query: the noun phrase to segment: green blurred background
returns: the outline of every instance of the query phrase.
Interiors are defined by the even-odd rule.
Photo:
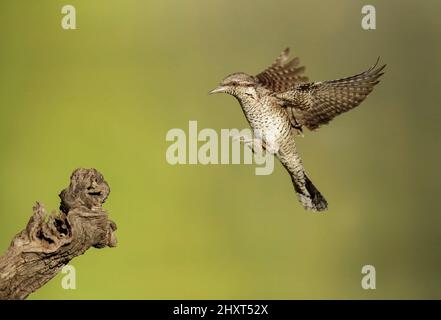
[[[179,299],[244,298],[267,299],[324,298],[441,298],[441,217],[438,201],[440,189],[440,112],[441,1],[269,1],[257,0],[75,1],[9,1],[0,2],[0,181],[0,250],[4,252],[15,234],[25,226],[38,199],[49,209],[58,208],[58,192],[68,184],[71,172],[78,167],[94,167],[102,172],[113,190],[105,206],[117,226],[118,248],[90,251],[70,263],[77,269],[77,290],[62,290],[60,274],[33,295],[32,299]],[[363,71],[379,57],[389,65],[381,83],[361,107],[314,133],[309,133],[297,142],[308,173],[330,203],[330,210],[324,216],[305,212],[296,199],[290,179],[279,163],[271,176],[256,176],[252,165],[171,166],[165,161],[166,133],[170,128],[188,128],[188,120],[198,120],[200,128],[244,128],[248,126],[237,102],[227,95],[211,96],[207,94],[225,75],[238,70],[256,74],[269,64],[288,45],[306,66],[310,80],[333,79]],[[377,31],[361,30],[361,6],[372,3],[377,8]],[[64,30],[60,27],[62,5],[73,4],[77,11],[77,30]],[[368,263],[377,267],[377,290],[361,289],[361,268]]]

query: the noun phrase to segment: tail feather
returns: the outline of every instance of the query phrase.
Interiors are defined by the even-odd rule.
[[[292,175],[292,181],[299,200],[301,202],[305,209],[310,210],[316,212],[327,210],[328,204],[324,197],[313,184],[305,174],[304,178],[304,182],[303,189],[298,183]]]

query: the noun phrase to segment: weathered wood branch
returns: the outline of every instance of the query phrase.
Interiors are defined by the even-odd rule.
[[[0,257],[0,299],[24,299],[30,294],[40,288],[56,275],[67,263],[75,257],[82,254],[91,247],[100,248],[116,246],[116,239],[114,233],[116,226],[108,217],[102,206],[110,192],[109,186],[100,173],[94,169],[77,169],[72,174],[69,187],[63,190],[60,194],[61,202],[59,214],[54,211],[48,216],[42,204],[38,203],[33,208],[34,212],[25,229],[16,235],[6,253]]]

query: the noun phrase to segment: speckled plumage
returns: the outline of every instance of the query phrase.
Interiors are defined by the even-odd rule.
[[[376,64],[368,70],[354,76],[325,82],[307,83],[308,78],[303,75],[305,68],[299,66],[299,58],[289,59],[289,49],[286,49],[267,69],[255,76],[251,76],[244,73],[235,73],[226,77],[218,88],[214,89],[211,93],[228,93],[237,98],[249,123],[255,134],[255,139],[258,139],[266,150],[274,154],[281,162],[290,174],[297,195],[304,208],[313,211],[322,211],[327,209],[328,205],[326,200],[312,183],[306,174],[300,157],[297,152],[294,137],[302,132],[303,127],[314,130],[331,121],[334,117],[359,105],[373,89],[382,73],[384,66],[376,68]]]

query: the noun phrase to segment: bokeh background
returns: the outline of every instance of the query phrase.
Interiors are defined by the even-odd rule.
[[[0,2],[0,248],[3,252],[29,219],[34,201],[42,201],[48,209],[58,208],[58,192],[68,184],[71,172],[78,167],[94,167],[101,171],[113,190],[105,206],[118,226],[119,245],[116,249],[90,250],[70,263],[77,269],[77,290],[61,289],[61,274],[33,295],[31,299],[178,299],[251,298],[258,299],[335,298],[340,299],[441,298],[441,213],[439,208],[440,178],[440,112],[441,3],[437,1],[311,1],[215,0],[115,1],[111,0],[27,1],[8,0]],[[308,173],[330,203],[330,210],[321,216],[304,211],[297,201],[289,178],[279,163],[271,176],[255,176],[253,165],[169,165],[165,158],[167,131],[172,128],[188,128],[188,120],[198,120],[200,128],[243,128],[248,127],[237,102],[227,95],[210,96],[206,93],[230,72],[245,71],[255,75],[268,65],[288,45],[307,67],[307,76],[316,81],[351,75],[370,67],[379,55],[388,66],[381,83],[361,107],[340,117],[316,132],[297,140]],[[365,31],[360,27],[362,5],[374,4],[377,11],[377,31]],[[73,4],[77,11],[77,30],[64,30],[60,27],[62,5]],[[361,267],[369,263],[377,267],[377,290],[361,289]]]

